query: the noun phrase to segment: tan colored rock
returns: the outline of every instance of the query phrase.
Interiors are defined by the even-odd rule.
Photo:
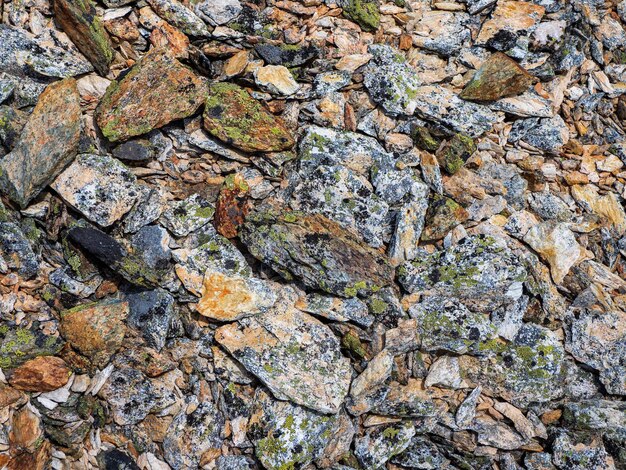
[[[604,196],[600,196],[597,187],[592,185],[574,185],[571,189],[572,197],[593,213],[607,219],[616,230],[619,236],[626,231],[626,212],[614,193],[608,193]]]
[[[13,371],[9,381],[12,386],[21,390],[35,392],[46,392],[54,390],[61,387],[67,383],[71,372],[63,359],[53,356],[42,356],[29,360]]]
[[[484,45],[497,36],[501,36],[507,32],[513,35],[519,32],[524,32],[533,28],[541,19],[545,12],[545,8],[530,2],[499,0],[490,18],[485,21],[475,42],[475,45]]]
[[[0,410],[21,400],[25,395],[18,390],[7,385],[0,383]]]
[[[29,407],[23,407],[13,415],[9,437],[9,443],[15,450],[20,449],[30,451],[34,450],[37,442],[42,436],[42,431],[40,419]]]
[[[61,312],[61,333],[68,342],[81,353],[90,358],[95,366],[102,367],[108,363],[109,359],[120,347],[124,338],[126,329],[124,321],[129,311],[128,303],[115,300],[89,303]]]
[[[244,71],[247,66],[249,58],[249,54],[247,50],[242,50],[234,55],[225,62],[224,65],[223,72],[226,77],[233,77],[239,75]]]
[[[254,74],[256,83],[261,87],[268,90],[270,92],[285,96],[292,95],[300,89],[300,85],[296,82],[291,73],[286,67],[279,65],[268,65],[257,69]]]
[[[368,63],[372,58],[372,54],[353,54],[344,56],[336,63],[335,67],[339,70],[344,71],[353,72],[360,67]]]

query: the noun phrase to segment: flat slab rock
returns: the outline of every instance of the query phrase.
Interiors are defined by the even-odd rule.
[[[95,113],[97,124],[106,138],[113,142],[144,134],[161,127],[172,121],[193,115],[204,101],[206,96],[206,88],[204,80],[191,69],[185,66],[163,49],[155,48],[148,53],[119,81],[112,82],[98,106]]]
[[[81,213],[88,219],[103,227],[108,227],[123,217],[133,206],[140,193],[136,178],[125,165],[116,159],[108,156],[89,154],[82,154],[62,173],[58,176],[51,186],[65,201]]]
[[[319,214],[309,215],[293,212],[281,216],[272,211],[258,211],[249,215],[240,235],[242,240],[253,256],[267,264],[287,280],[298,278],[308,287],[344,297],[353,297],[359,294],[366,295],[391,283],[393,278],[393,271],[386,257],[379,252],[365,245],[351,232],[343,228],[338,224]]]
[[[81,113],[79,93],[74,79],[68,78],[48,86],[41,95],[12,152],[0,161],[0,189],[23,208],[69,164],[76,155],[81,131],[80,117]]]
[[[309,315],[293,309],[287,309],[279,312],[275,311],[240,320],[239,322],[224,326],[218,329],[215,334],[216,341],[230,352],[247,370],[259,378],[273,393],[277,398],[289,400],[297,404],[325,413],[337,413],[349,389],[351,377],[351,368],[349,360],[341,355],[338,340],[328,327]]]

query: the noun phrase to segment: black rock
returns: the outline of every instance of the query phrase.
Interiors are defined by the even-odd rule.
[[[102,470],[140,470],[140,468],[130,456],[116,449],[112,449],[108,451],[100,453],[97,458],[99,465]]]
[[[162,289],[155,290],[133,291],[127,294],[126,299],[129,303],[129,315],[127,319],[128,325],[142,332],[144,339],[148,345],[160,351],[165,344],[171,322],[175,315],[174,305],[175,301],[171,295]]]
[[[289,45],[283,44],[279,46],[268,44],[259,44],[255,46],[255,50],[269,65],[282,65],[289,68],[302,65],[316,58],[319,54],[318,50],[314,45],[300,46]]]

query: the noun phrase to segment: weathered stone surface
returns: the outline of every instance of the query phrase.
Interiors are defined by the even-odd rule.
[[[269,65],[256,69],[254,72],[255,83],[264,90],[277,95],[288,96],[292,95],[300,89],[300,86],[291,73],[288,68],[282,65]]]
[[[11,326],[5,324],[0,327],[0,367],[5,370],[15,368],[29,360],[41,356],[49,356],[58,353],[64,345],[63,338],[47,335],[37,329]]]
[[[536,4],[520,1],[501,0],[497,2],[496,7],[489,19],[483,23],[475,44],[480,45],[485,45],[501,51],[507,50],[515,46],[518,36],[529,34],[544,15],[545,7]]]
[[[435,194],[431,200],[425,215],[424,228],[421,235],[422,241],[428,241],[437,240],[443,238],[453,229],[460,224],[467,220],[469,216],[468,211],[451,198]]]
[[[113,60],[114,54],[108,33],[103,26],[100,18],[97,14],[95,6],[90,0],[54,0],[55,17],[64,31],[72,40],[79,50],[88,58],[100,75],[106,75]]]
[[[399,282],[410,292],[418,292],[426,294],[435,294],[446,297],[456,297],[468,307],[477,311],[489,311],[499,305],[510,303],[522,295],[522,283],[526,278],[526,271],[521,260],[505,245],[503,240],[487,236],[473,236],[466,238],[447,250],[433,253],[403,264],[398,269]]]
[[[250,188],[244,177],[239,174],[236,174],[227,176],[222,187],[216,204],[215,223],[216,230],[222,235],[227,238],[235,238],[238,234],[239,229],[243,224],[250,207],[247,197]]]
[[[361,26],[364,30],[375,31],[380,26],[380,14],[378,5],[375,1],[369,0],[342,0],[339,4],[342,6],[344,15]]]
[[[70,375],[70,371],[63,360],[57,357],[51,356],[40,356],[26,362],[14,370],[9,379],[9,383],[14,387],[20,390],[35,392],[47,392],[63,386],[68,382]]]
[[[92,66],[80,53],[69,44],[60,41],[56,32],[47,29],[46,34],[36,38],[22,30],[2,24],[0,28],[0,70],[19,76],[23,75],[53,77],[62,78],[76,76],[92,71]]]
[[[150,5],[159,16],[179,29],[186,34],[192,36],[205,37],[210,36],[210,32],[205,23],[191,10],[177,0],[152,0],[148,1]]]
[[[128,325],[141,332],[147,344],[157,350],[161,350],[164,347],[170,326],[176,317],[175,299],[168,293],[160,288],[155,290],[146,290],[129,293],[126,297],[129,308],[129,313],[127,319]]]
[[[80,99],[74,79],[69,78],[48,86],[41,95],[13,151],[0,161],[0,187],[3,193],[20,205],[24,207],[70,163],[76,154],[81,131],[80,114]]]
[[[204,127],[208,130],[210,134],[227,143],[246,152],[267,152],[287,150],[294,145],[294,139],[282,120],[274,116],[257,101],[244,89],[233,84],[219,83],[210,86],[203,116]]]
[[[222,25],[234,20],[242,11],[242,7],[239,0],[205,0],[205,1],[198,3],[195,10],[198,15],[209,22],[209,24]]]
[[[449,462],[438,449],[437,446],[424,437],[416,435],[412,438],[408,447],[398,455],[392,458],[391,462],[405,467],[426,470],[435,470],[448,468]]]
[[[367,468],[375,469],[383,467],[388,460],[404,451],[409,445],[413,436],[415,435],[415,429],[412,424],[407,423],[381,427],[377,427],[367,431],[363,437],[355,438],[355,455],[362,467]]]
[[[348,360],[341,355],[338,341],[329,328],[312,317],[293,309],[285,309],[240,320],[238,324],[233,324],[221,327],[216,332],[215,339],[225,348],[250,372],[257,376],[278,398],[290,400],[297,404],[325,413],[336,413],[344,400],[350,384],[351,369]]]
[[[522,67],[516,62],[503,53],[495,53],[486,60],[476,72],[471,80],[465,87],[459,96],[464,99],[479,101],[494,101],[504,97],[514,96],[522,93],[527,90],[533,82],[533,77]]]
[[[561,469],[566,468],[576,470],[613,470],[616,468],[612,457],[608,455],[600,437],[594,437],[571,435],[565,432],[561,432],[556,438],[553,444],[554,449],[553,460],[557,467]]]
[[[600,196],[596,188],[591,185],[574,185],[571,189],[572,196],[587,210],[606,219],[615,229],[619,235],[623,234],[626,230],[626,213],[623,206],[618,200],[614,194],[610,193]]]
[[[206,87],[204,81],[189,68],[185,66],[167,52],[160,49],[153,49],[136,64],[118,81],[112,82],[97,108],[95,114],[98,125],[105,137],[113,142],[144,134],[161,127],[175,120],[187,117],[195,113],[204,101],[206,96]]]
[[[110,358],[120,347],[124,338],[126,328],[124,322],[128,314],[128,303],[114,300],[84,304],[63,312],[61,316],[61,331],[64,338],[81,353],[90,358],[96,366],[103,367],[107,364]]]
[[[305,466],[321,454],[325,446],[329,444],[333,438],[333,429],[337,421],[337,417],[321,415],[305,408],[286,402],[274,401],[264,390],[259,390],[256,395],[250,426],[255,448],[255,454],[265,469],[274,470]]]
[[[139,187],[136,182],[136,178],[122,163],[115,159],[107,156],[90,154],[80,154],[72,164],[55,179],[51,186],[64,200],[91,221],[103,227],[110,226],[123,217],[132,207],[139,195]]]
[[[258,211],[250,214],[242,230],[241,238],[253,255],[270,266],[286,279],[298,278],[308,287],[345,297],[353,297],[358,294],[366,294],[389,284],[393,276],[392,270],[385,256],[372,249],[362,245],[352,233],[342,228],[336,223],[320,215],[306,215],[298,213],[289,213],[281,216],[272,211],[264,212]]]
[[[550,118],[531,118],[524,120],[516,121],[509,136],[509,141],[514,142],[523,141],[543,151],[557,154],[569,140],[570,136],[569,130],[562,118],[558,115]]]

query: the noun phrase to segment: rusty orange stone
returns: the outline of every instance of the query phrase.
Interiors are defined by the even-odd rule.
[[[246,216],[249,210],[249,203],[247,198],[248,186],[244,179],[239,175],[230,175],[226,180],[220,192],[216,205],[216,211],[214,217],[216,230],[223,236],[227,238],[235,238],[238,234],[239,229],[243,224]]]
[[[46,392],[54,390],[63,386],[68,382],[70,374],[70,370],[63,359],[53,356],[40,356],[28,361],[13,371],[9,379],[9,383],[16,389],[33,392]]]

